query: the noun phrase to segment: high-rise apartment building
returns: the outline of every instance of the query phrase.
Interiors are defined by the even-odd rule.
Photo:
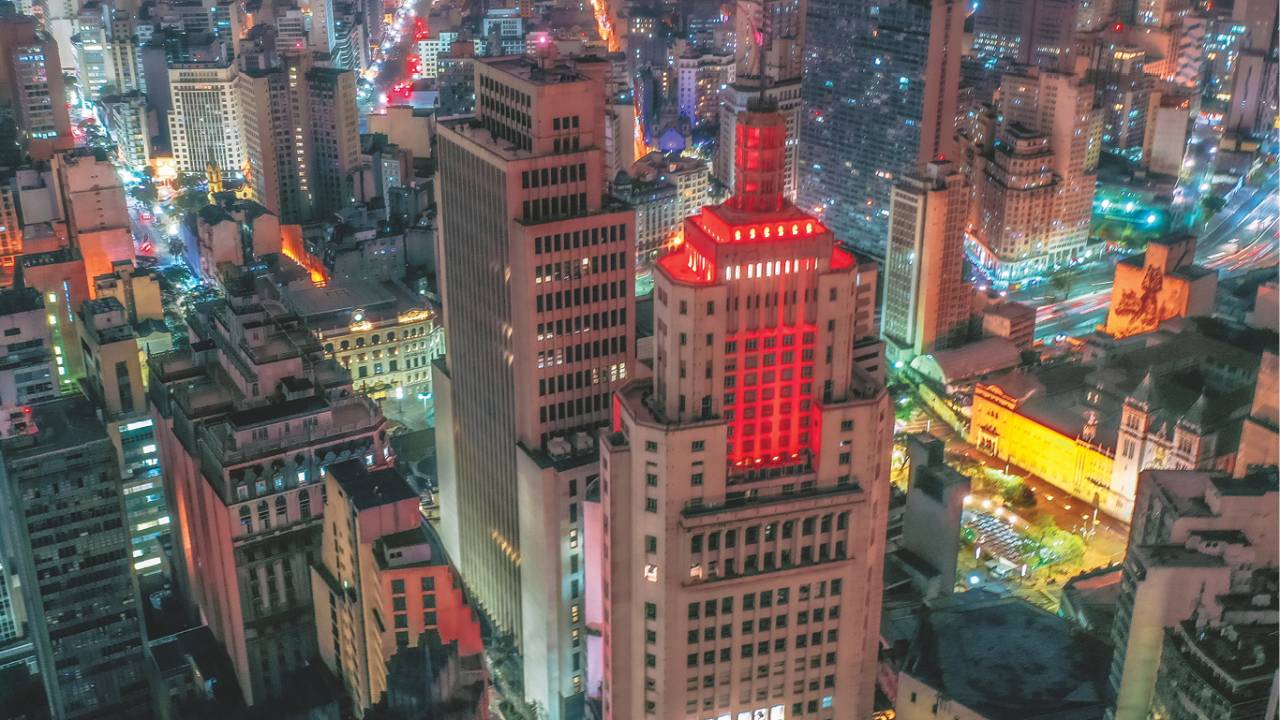
[[[1024,67],[1007,72],[1001,81],[996,140],[984,158],[975,159],[971,168],[975,183],[976,225],[973,230],[973,256],[991,277],[1004,281],[1044,271],[1083,256],[1088,239],[1101,143],[1100,112],[1095,109],[1093,88],[1070,74],[1049,70]]]
[[[891,186],[900,176],[932,160],[956,157],[954,135],[966,4],[955,0],[897,0],[882,5],[851,0],[810,0],[806,20],[807,61],[802,93],[805,109],[801,124],[799,205],[816,214],[844,242],[882,257],[885,251]]]
[[[246,69],[237,78],[245,153],[245,179],[253,191],[254,199],[280,218],[282,224],[292,224],[306,221],[312,218],[314,163],[312,144],[310,98],[305,76],[306,62],[304,56],[288,55],[283,58],[281,67],[262,70]]]
[[[225,174],[241,172],[244,155],[244,143],[241,124],[241,112],[236,80],[238,72],[236,64],[228,60],[196,63],[173,63],[168,66],[169,91],[172,105],[168,118],[170,138],[174,159],[180,171],[205,174],[211,165],[215,165]]]
[[[150,690],[146,679],[142,620],[130,567],[130,547],[116,454],[92,405],[79,396],[32,406],[29,432],[0,440],[0,531],[16,560],[31,634],[53,717],[71,720],[131,720],[151,718]]]
[[[1122,24],[1117,24],[1093,34],[1080,42],[1084,55],[1077,63],[1088,68],[1085,78],[1094,88],[1094,105],[1101,114],[1102,132],[1102,149],[1133,162],[1141,161],[1145,139],[1151,94],[1156,80],[1144,70],[1148,59],[1146,50],[1137,44],[1130,42]]]
[[[69,147],[73,144],[58,43],[38,27],[36,18],[28,16],[9,16],[0,19],[0,104],[11,108],[20,131],[28,142],[28,150],[36,159],[46,159],[55,148]]]
[[[717,53],[691,49],[677,58],[677,104],[680,115],[695,124],[715,122],[719,114],[719,99],[721,92],[734,82],[736,69],[734,58],[726,53]]]
[[[440,439],[439,460],[444,541],[474,596],[502,633],[512,633],[526,658],[524,688],[527,699],[540,704],[551,718],[579,716],[586,677],[582,513],[588,483],[596,473],[593,431],[609,419],[610,394],[634,369],[634,212],[606,200],[603,153],[607,62],[514,57],[476,60],[476,117],[441,121],[438,136],[440,239],[439,273],[443,290],[447,366],[437,363],[435,381],[437,426],[454,430]]]
[[[971,307],[968,287],[964,281],[964,238],[970,192],[963,174],[950,162],[929,163],[921,172],[906,175],[893,187],[890,205],[889,233],[885,267],[882,335],[888,344],[892,362],[908,362],[918,355],[953,346],[967,339]]]
[[[359,116],[356,99],[356,74],[350,70],[315,66],[305,73],[306,93],[308,97],[309,120],[308,125],[311,137],[314,212],[320,214],[336,212],[353,199],[352,173],[360,166]]]
[[[682,246],[658,260],[655,271],[655,358],[653,380],[634,380],[615,394],[613,432],[601,435],[600,488],[606,541],[603,551],[604,717],[610,720],[645,718],[857,718],[871,715],[879,627],[892,421],[874,326],[876,268],[835,245],[835,237],[820,221],[783,200],[784,118],[774,112],[749,112],[738,117],[736,185],[731,199],[686,221]]]
[[[151,159],[151,137],[146,97],[142,92],[136,90],[128,93],[109,95],[101,98],[100,103],[104,111],[103,122],[118,146],[119,160],[130,168],[145,168]]]
[[[316,650],[309,566],[320,554],[323,479],[328,465],[353,457],[373,468],[393,462],[385,421],[377,405],[352,391],[349,374],[323,355],[319,342],[273,297],[270,279],[242,275],[228,282],[226,300],[189,318],[190,347],[150,356],[148,393],[175,524],[175,562],[185,570],[185,589],[230,658],[246,700],[253,704],[282,696],[286,676],[310,662]]]

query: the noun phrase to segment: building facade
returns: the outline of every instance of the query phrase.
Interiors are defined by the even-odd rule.
[[[172,107],[168,117],[169,135],[174,159],[180,172],[205,174],[212,164],[228,175],[241,172],[244,156],[244,141],[242,133],[240,99],[237,90],[237,65],[231,62],[171,64],[167,70]]]
[[[883,258],[885,252],[891,187],[898,177],[931,160],[955,157],[954,128],[957,106],[965,6],[958,2],[900,2],[887,5],[851,4],[843,0],[814,0],[808,4],[805,30],[810,56],[806,60],[802,97],[806,109],[800,127],[800,178],[798,205],[817,215],[843,242]],[[849,72],[852,67],[866,72]]]
[[[145,673],[143,622],[130,567],[130,538],[126,523],[117,456],[92,405],[82,398],[69,398],[33,406],[27,432],[0,440],[3,466],[0,488],[1,533],[16,559],[28,621],[53,717],[73,719],[124,720],[152,718],[150,691]]]
[[[353,392],[348,372],[323,357],[321,346],[292,313],[254,287],[255,277],[245,274],[227,287],[227,300],[189,318],[191,346],[149,357],[149,398],[176,526],[176,561],[185,573],[184,587],[230,658],[246,700],[252,705],[282,696],[286,675],[304,666],[316,652],[309,563],[318,555],[324,509],[322,482],[329,465],[352,457],[374,468],[393,462],[385,421],[376,404]]]
[[[953,346],[967,339],[970,311],[969,289],[964,280],[964,237],[970,191],[961,172],[949,163],[929,163],[921,173],[904,176],[894,187],[891,194],[889,232],[885,266],[885,296],[882,317],[882,335],[888,344],[892,362],[909,362],[918,355]]]
[[[838,247],[827,227],[782,199],[786,122],[778,113],[750,112],[738,116],[737,172],[733,198],[686,221],[682,247],[660,258],[655,271],[655,359],[653,379],[630,382],[614,396],[613,432],[602,435],[601,496],[605,533],[602,566],[604,657],[604,718],[863,717],[871,714],[882,580],[891,417],[884,385],[869,369],[883,373],[873,322],[875,270]],[[859,350],[869,338],[876,360],[859,362]]]
[[[609,395],[634,369],[634,212],[606,199],[603,152],[607,62],[536,57],[476,60],[476,117],[440,122],[438,139],[441,277],[447,356],[434,378],[437,426],[454,429],[438,443],[444,541],[479,604],[502,633],[511,633],[524,655],[524,693],[552,718],[581,716],[586,673],[580,504],[593,471],[591,436],[609,418]]]

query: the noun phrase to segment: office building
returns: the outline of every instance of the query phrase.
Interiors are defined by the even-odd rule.
[[[142,619],[130,566],[130,545],[116,453],[92,405],[79,396],[31,406],[31,431],[0,440],[3,471],[0,484],[0,530],[17,563],[30,631],[53,717],[71,720],[141,720],[152,716],[149,686],[146,679]]]
[[[1002,121],[995,127],[995,141],[972,168],[975,185],[976,221],[969,250],[972,257],[988,277],[1002,283],[1045,272],[1084,257],[1089,235],[1101,133],[1100,114],[1095,110],[1093,89],[1069,74],[1034,68],[1018,68],[1003,75],[997,112]]]
[[[1155,717],[1210,717],[1222,720],[1240,720],[1263,717],[1275,701],[1275,671],[1278,660],[1275,640],[1280,630],[1275,596],[1271,595],[1264,606],[1260,600],[1252,617],[1235,622],[1206,624],[1197,617],[1167,628],[1151,711]]]
[[[243,127],[245,180],[253,193],[253,199],[278,216],[284,225],[308,221],[312,218],[314,165],[310,119],[310,98],[304,76],[306,69],[305,61],[296,54],[283,58],[283,67],[261,70],[248,68],[238,76],[237,82]]]
[[[839,240],[881,257],[885,256],[891,187],[897,178],[929,161],[956,157],[954,130],[957,107],[965,5],[957,0],[905,0],[884,5],[852,4],[844,0],[814,0],[808,4],[805,35],[808,51],[802,96],[806,111],[801,121],[799,206],[817,215]]]
[[[68,148],[74,144],[65,97],[60,48],[53,38],[39,27],[35,18],[28,16],[7,16],[0,19],[0,81],[0,105],[9,108],[33,158],[46,160],[55,149]]]
[[[44,299],[50,340],[59,395],[76,392],[78,380],[84,376],[83,354],[76,330],[76,314],[82,303],[91,298],[84,261],[78,249],[68,246],[65,231],[59,236],[49,225],[27,226],[25,237],[28,249],[16,262],[24,285],[38,291]],[[50,248],[41,247],[47,244],[55,244]]]
[[[1277,564],[1277,506],[1280,500],[1274,466],[1235,479],[1219,473],[1188,470],[1153,470],[1142,473],[1124,565],[1124,573],[1111,638],[1114,649],[1108,678],[1116,701],[1108,720],[1145,720],[1153,708],[1166,649],[1177,654],[1185,649],[1177,637],[1177,626],[1190,619],[1200,626],[1256,620],[1260,615],[1274,624],[1277,611],[1273,593],[1265,605],[1255,603],[1269,573],[1273,589]],[[1211,701],[1213,696],[1200,694],[1193,701]],[[1207,627],[1200,639],[1211,640]],[[1230,681],[1233,672],[1216,679]],[[1175,673],[1172,661],[1166,668]],[[1213,717],[1231,717],[1214,712]]]
[[[353,457],[374,468],[393,462],[384,419],[376,404],[352,391],[349,374],[324,356],[316,339],[266,291],[255,290],[254,283],[272,281],[243,273],[227,285],[227,298],[189,317],[190,347],[150,356],[148,393],[175,525],[175,562],[185,574],[182,586],[230,658],[246,702],[255,705],[284,695],[286,677],[309,662],[316,651],[309,565],[321,551],[322,481],[328,465]]]
[[[605,532],[602,559],[604,673],[603,709],[606,720],[654,717],[858,718],[870,716],[873,702],[886,526],[892,422],[874,321],[876,269],[838,246],[829,228],[783,199],[785,119],[775,112],[752,111],[739,116],[736,183],[731,199],[685,221],[683,245],[659,259],[655,271],[655,357],[652,380],[633,380],[615,394],[613,432],[601,435],[600,492]]]
[[[437,425],[454,431],[438,440],[444,542],[477,601],[501,633],[511,633],[524,656],[524,693],[554,718],[581,716],[586,673],[581,510],[590,477],[596,473],[592,435],[610,416],[610,394],[634,369],[634,213],[605,197],[603,131],[607,62],[563,61],[545,57],[476,60],[476,117],[440,121],[437,145],[442,285],[447,356],[434,378]]]
[[[359,119],[356,98],[356,74],[349,70],[314,66],[304,75],[309,105],[309,129],[311,137],[314,206],[312,211],[318,216],[336,212],[353,200],[352,174],[356,171],[360,163]]]
[[[131,565],[139,580],[139,587],[145,591],[159,590],[170,576],[166,555],[171,546],[170,516],[165,497],[153,420],[148,413],[139,339],[127,308],[116,296],[104,295],[83,305],[79,315],[79,338],[85,355],[86,371],[85,387],[90,398],[102,411],[107,432],[117,454],[131,545]]]
[[[171,110],[168,116],[169,135],[173,156],[179,171],[204,174],[215,166],[228,177],[241,172],[244,158],[244,140],[241,123],[241,106],[237,90],[237,66],[229,61],[170,63],[168,67],[168,85],[171,98]]]
[[[970,290],[964,279],[964,238],[969,190],[962,173],[949,162],[929,163],[921,172],[904,176],[891,190],[889,234],[885,266],[885,295],[882,316],[882,334],[888,345],[891,362],[908,362],[918,355],[955,346],[967,339],[971,305]]]
[[[486,691],[479,617],[467,602],[460,581],[433,531],[422,518],[418,495],[396,469],[369,470],[357,459],[331,465],[325,479],[328,514],[351,521],[325,525],[322,557],[311,569],[312,594],[316,598],[315,615],[320,660],[345,684],[358,716],[379,703],[389,693],[393,660],[403,652],[422,647],[434,633],[442,643],[456,643],[460,658],[477,670],[480,695]],[[436,674],[445,668],[429,668]]]

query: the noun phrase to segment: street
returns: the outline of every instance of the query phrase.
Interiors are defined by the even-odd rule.
[[[1274,199],[1280,190],[1280,171],[1273,169],[1254,185],[1244,185],[1230,196],[1225,207],[1209,220],[1197,243],[1196,261],[1219,271],[1220,280],[1256,269],[1275,265],[1277,261],[1277,210]],[[1036,339],[1049,339],[1061,335],[1076,337],[1090,333],[1105,320],[1109,303],[1114,265],[1107,261],[1073,274],[1072,285],[1065,298],[1053,299],[1059,295],[1046,283],[1009,292],[1009,300],[1026,303],[1037,308]]]

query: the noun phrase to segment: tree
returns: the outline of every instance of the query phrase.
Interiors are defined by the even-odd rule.
[[[1057,292],[1061,294],[1063,300],[1068,299],[1076,279],[1074,271],[1065,268],[1054,271],[1049,277],[1050,286]]]

